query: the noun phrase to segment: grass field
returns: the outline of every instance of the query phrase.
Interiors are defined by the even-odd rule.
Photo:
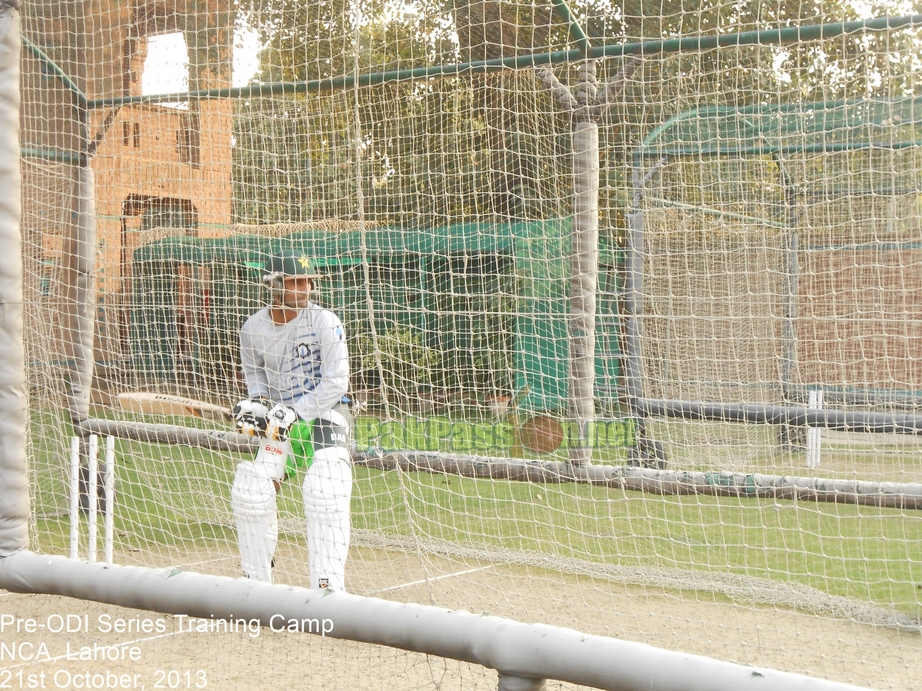
[[[353,501],[353,526],[356,531],[408,538],[419,543],[448,543],[489,553],[498,564],[512,554],[540,555],[566,571],[568,561],[652,570],[663,569],[741,577],[808,586],[827,594],[896,610],[917,619],[922,618],[922,518],[917,512],[848,505],[700,496],[666,497],[585,485],[540,485],[416,473],[385,472],[356,466]],[[235,550],[229,493],[234,467],[245,456],[117,440],[116,553],[131,553],[154,566],[163,566],[157,556],[169,548]],[[34,548],[43,552],[66,553],[68,543],[66,426],[54,415],[32,415]],[[296,483],[287,483],[279,497],[283,541],[302,541],[300,492]]]

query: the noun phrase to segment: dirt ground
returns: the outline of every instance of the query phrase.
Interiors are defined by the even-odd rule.
[[[508,566],[361,547],[352,549],[347,579],[351,593],[477,612],[528,622],[541,622],[742,664],[799,673],[876,689],[922,690],[922,638],[920,634],[768,606],[740,606],[714,593],[633,586],[525,566]],[[0,689],[51,688],[192,688],[225,689],[389,689],[497,689],[497,673],[475,665],[315,635],[252,629],[227,632],[192,630],[191,624],[176,617],[47,595],[23,595],[0,591]],[[225,553],[162,553],[165,564],[217,575],[237,576],[236,558]],[[304,553],[296,546],[281,544],[275,580],[301,586],[306,579]],[[549,681],[547,689],[575,689],[572,685]],[[129,565],[132,555],[127,553],[116,560]]]

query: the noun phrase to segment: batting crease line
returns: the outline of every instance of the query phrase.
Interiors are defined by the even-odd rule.
[[[371,591],[367,593],[368,595],[390,591],[412,586],[459,576],[492,569],[494,565],[473,569],[463,571],[436,577],[429,578],[376,590]]]
[[[182,567],[193,566],[204,564],[214,563],[237,559],[233,556],[226,556],[207,560],[193,562],[186,564],[181,564]]]

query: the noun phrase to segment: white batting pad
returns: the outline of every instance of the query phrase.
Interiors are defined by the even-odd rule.
[[[238,465],[231,493],[232,504],[236,521],[239,552],[241,556],[241,568],[249,578],[272,583],[271,563],[278,539],[278,524],[275,488],[266,468],[250,462],[243,462]]]
[[[330,448],[316,451],[314,461],[307,474],[302,487],[307,525],[307,538],[311,589],[328,588],[345,592],[344,576],[350,538],[350,506],[352,486],[352,469],[347,450],[342,448]]]

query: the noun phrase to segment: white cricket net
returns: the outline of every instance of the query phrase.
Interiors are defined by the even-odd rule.
[[[395,451],[568,463],[579,438],[571,381],[573,266],[596,266],[591,459],[621,478],[646,470],[704,473],[710,486],[765,476],[921,484],[922,436],[809,429],[805,426],[647,417],[637,399],[808,408],[922,417],[922,30],[917,25],[821,36],[809,29],[778,44],[678,47],[679,40],[911,13],[911,2],[700,4],[509,2],[228,0],[101,2],[23,3],[23,238],[34,552],[67,555],[71,548],[71,389],[80,330],[75,165],[89,160],[95,175],[95,238],[91,419],[234,432],[224,412],[248,394],[240,370],[239,329],[270,297],[259,281],[267,258],[280,252],[308,256],[323,275],[315,299],[342,319],[349,349],[354,473],[347,589],[355,594],[540,622],[725,660],[882,689],[922,690],[922,513],[916,508],[760,496],[639,492],[614,483],[526,482],[409,470],[386,460]],[[17,617],[88,616],[89,628],[27,638],[49,648],[49,659],[0,657],[0,673],[125,673],[190,689],[204,670],[208,688],[442,689],[496,688],[496,672],[465,663],[291,632],[185,630],[176,618],[42,596],[0,595]],[[120,438],[114,442],[116,487],[111,544],[115,563],[241,576],[231,492],[236,465],[253,454]],[[301,473],[281,488],[273,582],[305,587],[309,582]],[[574,174],[574,128],[587,120],[598,126],[598,190]],[[592,47],[659,42],[637,61],[614,50],[595,59],[595,83],[579,83],[583,33]],[[592,257],[574,257],[577,206],[598,207],[598,240]],[[87,470],[79,474],[79,557],[88,556]],[[163,621],[163,630],[99,631],[98,618]],[[201,98],[138,102],[124,97],[189,91]],[[85,645],[118,652],[84,660],[64,655]],[[144,404],[138,392],[191,399],[190,403]],[[0,648],[23,635],[0,625]],[[102,560],[105,516],[100,513],[98,552]],[[261,84],[261,93],[229,90]],[[504,57],[505,68],[479,68]]]

